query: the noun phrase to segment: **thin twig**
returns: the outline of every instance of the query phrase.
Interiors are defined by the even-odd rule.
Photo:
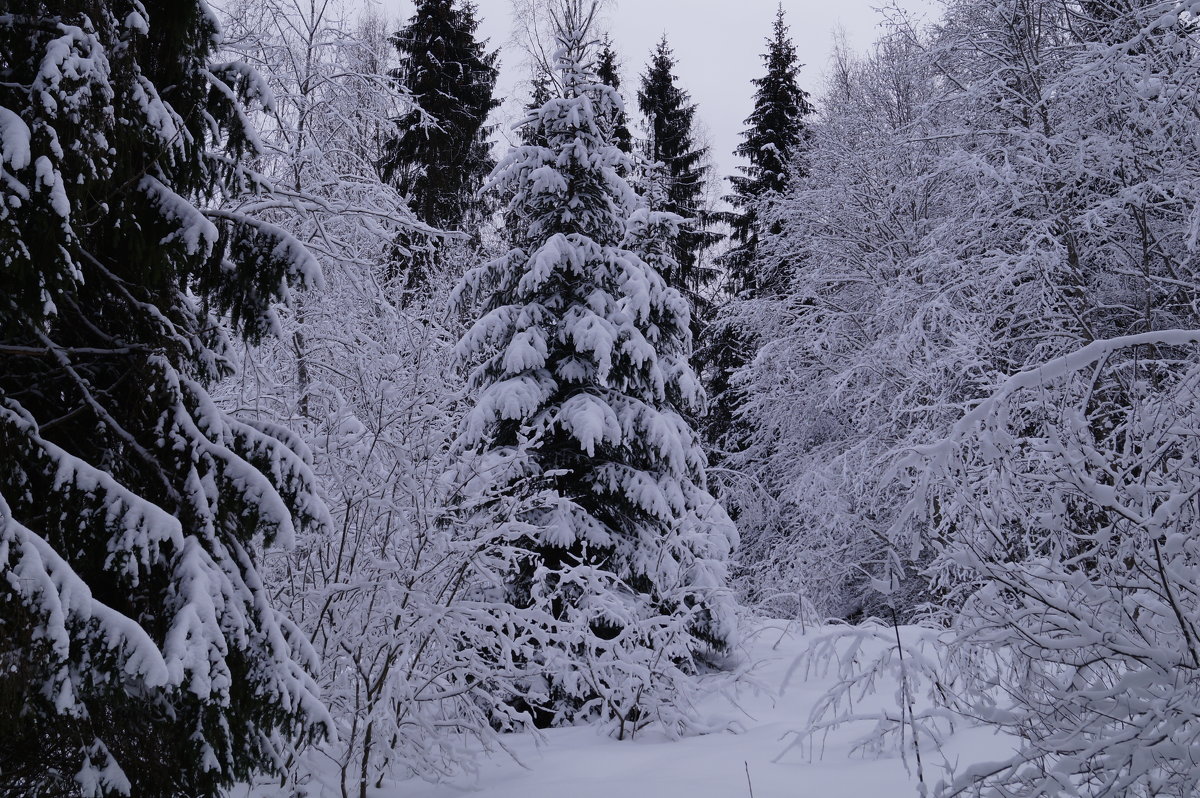
[[[904,703],[902,710],[901,728],[903,728],[903,715],[906,709],[912,729],[913,746],[917,769],[920,796],[926,795],[927,791],[923,775],[923,770],[919,742],[919,736],[912,705],[912,697],[910,693],[905,660],[899,630],[895,607],[890,607],[896,640],[901,672],[902,686],[902,699]]]

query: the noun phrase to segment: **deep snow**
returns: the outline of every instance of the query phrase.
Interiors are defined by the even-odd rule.
[[[618,741],[593,727],[554,729],[540,735],[516,734],[506,739],[518,762],[501,754],[481,763],[477,777],[437,785],[412,779],[369,794],[374,798],[450,798],[473,794],[496,798],[750,798],[906,798],[920,795],[911,755],[907,765],[894,750],[877,757],[851,753],[852,742],[869,729],[869,725],[839,728],[818,741],[815,751],[788,749],[789,732],[804,727],[813,706],[833,680],[832,675],[807,675],[802,668],[788,675],[814,630],[806,637],[795,623],[761,621],[744,645],[744,654],[753,665],[751,678],[729,695],[711,695],[701,707],[704,716],[738,730],[671,741],[650,733],[631,741]],[[953,759],[987,758],[1003,747],[989,732],[968,729],[952,738],[941,752],[925,750],[925,776],[931,787],[942,772],[943,754]],[[881,683],[878,691],[856,707],[861,712],[867,704],[896,712],[896,684]],[[328,785],[308,784],[310,798],[341,796],[332,773]],[[254,798],[291,798],[292,792],[259,787]],[[234,798],[247,795],[235,790]]]

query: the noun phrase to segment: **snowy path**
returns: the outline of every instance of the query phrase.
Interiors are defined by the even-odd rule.
[[[779,688],[804,643],[798,634],[783,634],[783,623],[768,623],[748,645],[749,656],[758,663],[754,675],[766,688],[760,694],[746,688],[737,697],[741,712],[725,698],[713,697],[705,708],[709,715],[739,721],[745,730],[738,734],[715,734],[672,742],[659,739],[619,742],[589,727],[547,731],[540,747],[526,734],[513,738],[513,748],[528,769],[508,760],[493,760],[482,767],[476,794],[494,798],[748,798],[747,765],[755,798],[901,798],[917,795],[915,779],[910,778],[899,758],[867,759],[848,756],[848,744],[855,732],[847,729],[829,736],[823,757],[812,758],[794,750],[777,763],[771,762],[787,744],[781,739],[789,730],[802,726],[827,681],[796,678],[780,695]],[[381,793],[380,798],[447,798],[464,795],[463,787],[409,782],[396,791]],[[894,690],[885,686],[880,700],[888,700]]]
[[[917,782],[896,753],[872,758],[850,753],[850,743],[868,727],[842,728],[828,734],[814,757],[795,749],[773,762],[785,748],[787,732],[804,726],[812,707],[830,683],[830,678],[806,678],[798,672],[781,692],[790,668],[806,645],[797,628],[788,631],[785,622],[766,621],[746,645],[746,653],[756,665],[753,676],[763,689],[742,688],[735,697],[737,706],[727,698],[713,695],[702,707],[703,715],[715,721],[740,723],[741,733],[722,733],[671,741],[652,735],[633,741],[619,742],[590,726],[546,731],[539,741],[529,734],[513,735],[505,740],[522,764],[502,755],[481,763],[478,778],[440,785],[413,780],[370,793],[371,798],[460,798],[476,795],[492,798],[750,798],[914,798],[918,795]],[[1000,747],[990,734],[975,730],[957,733],[942,751],[950,758],[984,757]],[[896,711],[894,682],[856,704],[861,712],[869,705]],[[927,751],[926,779],[936,784],[941,774],[942,753]],[[310,783],[307,795],[317,798],[340,796],[332,773],[326,789]],[[256,798],[287,798],[292,794],[261,787],[251,793]],[[247,793],[235,790],[230,798],[243,798]],[[747,781],[747,768],[754,789],[752,794]]]
[[[514,748],[529,769],[510,761],[493,761],[481,769],[479,791],[489,798],[729,798],[750,797],[745,770],[749,767],[755,798],[884,798],[916,796],[917,790],[898,757],[867,760],[847,757],[846,744],[854,733],[846,730],[839,739],[829,738],[823,758],[812,759],[793,750],[778,763],[771,762],[787,744],[780,737],[803,724],[824,683],[794,680],[780,696],[778,690],[804,642],[797,635],[781,635],[783,624],[769,624],[749,643],[749,653],[758,663],[754,676],[770,689],[759,692],[744,689],[737,698],[742,713],[723,697],[709,698],[708,714],[736,720],[745,727],[742,733],[715,734],[675,741],[656,739],[619,742],[587,727],[548,731],[539,747],[530,739],[518,739]],[[445,785],[420,785],[409,782],[395,798],[446,798],[463,795],[462,789]]]

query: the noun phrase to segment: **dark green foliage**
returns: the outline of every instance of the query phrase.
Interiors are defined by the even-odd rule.
[[[307,467],[283,441],[287,434],[237,422],[215,408],[204,386],[231,372],[217,314],[228,314],[240,333],[255,338],[271,330],[271,305],[286,298],[289,284],[315,284],[320,272],[301,246],[281,231],[219,208],[264,187],[238,164],[253,149],[242,103],[261,98],[257,78],[245,66],[209,64],[217,29],[202,0],[0,0],[0,478],[0,796],[216,796],[232,782],[275,767],[294,736],[315,731],[326,716],[313,694],[299,633],[275,616],[254,568],[260,546],[326,520]]]
[[[804,169],[797,157],[802,150],[806,135],[804,119],[813,111],[806,92],[799,87],[797,77],[800,66],[781,5],[774,21],[772,36],[767,39],[767,51],[762,55],[767,74],[752,81],[756,88],[754,110],[747,119],[742,142],[734,152],[747,163],[738,168],[743,174],[729,177],[734,192],[724,197],[737,211],[724,217],[731,227],[731,237],[735,245],[721,260],[730,273],[731,291],[736,295],[756,293],[765,286],[765,276],[753,274],[754,258],[759,236],[757,207],[769,194],[781,192],[786,186],[793,170]]]
[[[699,292],[716,277],[713,271],[702,267],[699,256],[704,249],[720,240],[719,235],[704,228],[704,190],[709,167],[705,163],[708,148],[695,145],[693,127],[696,105],[690,102],[690,95],[677,85],[674,56],[664,35],[652,54],[638,93],[638,104],[648,127],[645,158],[652,163],[661,162],[665,167],[665,201],[652,209],[676,214],[693,222],[682,230],[675,244],[673,255],[677,266],[672,272],[663,275],[667,282],[688,297],[693,306],[693,331],[698,332],[707,316],[708,307]]]
[[[627,154],[633,154],[632,134],[629,129],[627,111],[622,107],[611,109],[601,114],[598,121],[602,128],[607,131],[612,142],[621,151]],[[619,93],[621,84],[620,72],[616,54],[612,47],[611,40],[606,37],[597,56],[596,65],[596,77],[599,83],[609,86]]]
[[[814,111],[797,79],[800,64],[780,5],[764,55],[765,75],[752,81],[756,88],[754,110],[746,121],[742,142],[734,152],[747,162],[739,168],[743,174],[729,178],[734,192],[724,198],[735,209],[720,216],[729,226],[733,246],[721,256],[729,291],[735,298],[752,299],[780,289],[786,276],[777,268],[771,274],[759,273],[756,257],[759,239],[759,207],[772,195],[783,191],[793,175],[803,174],[802,153],[806,137],[805,118]],[[731,382],[732,374],[752,357],[753,343],[732,323],[719,319],[711,328],[697,358],[703,365],[706,386],[713,401],[704,425],[705,436],[715,456],[723,447],[739,447],[738,441],[729,439],[742,398]]]
[[[530,88],[530,97],[525,106],[525,111],[527,116],[534,114],[551,98],[554,87],[552,77],[545,72],[539,69],[531,81]],[[526,145],[537,146],[547,146],[547,140],[540,126],[532,124],[526,124],[521,126],[518,134],[522,143]]]
[[[415,12],[404,29],[391,39],[400,56],[400,67],[392,74],[408,90],[419,107],[397,121],[399,135],[387,142],[381,166],[385,179],[394,181],[418,219],[438,229],[459,229],[479,218],[484,211],[477,194],[493,166],[486,123],[487,115],[500,104],[493,96],[497,74],[498,51],[489,53],[474,36],[478,26],[474,4],[457,0],[417,0]]]

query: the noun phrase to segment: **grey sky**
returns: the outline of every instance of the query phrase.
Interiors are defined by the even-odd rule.
[[[680,82],[698,105],[697,118],[709,134],[713,158],[720,174],[726,175],[737,165],[733,153],[753,102],[751,79],[759,76],[763,68],[760,56],[779,0],[615,0],[608,19],[614,42],[622,60],[626,101],[636,113],[636,85],[651,50],[665,32],[675,53]],[[881,16],[874,9],[888,0],[782,0],[802,64],[801,86],[814,95],[819,93],[836,29],[843,29],[850,47],[864,51],[876,37]],[[504,120],[514,120],[525,96],[523,55],[507,47],[512,31],[510,0],[476,0],[481,20],[480,34],[490,39],[493,47],[504,46],[500,91],[507,99]],[[411,0],[384,0],[390,11],[405,19],[411,14]],[[931,0],[901,0],[901,8],[928,8]]]

